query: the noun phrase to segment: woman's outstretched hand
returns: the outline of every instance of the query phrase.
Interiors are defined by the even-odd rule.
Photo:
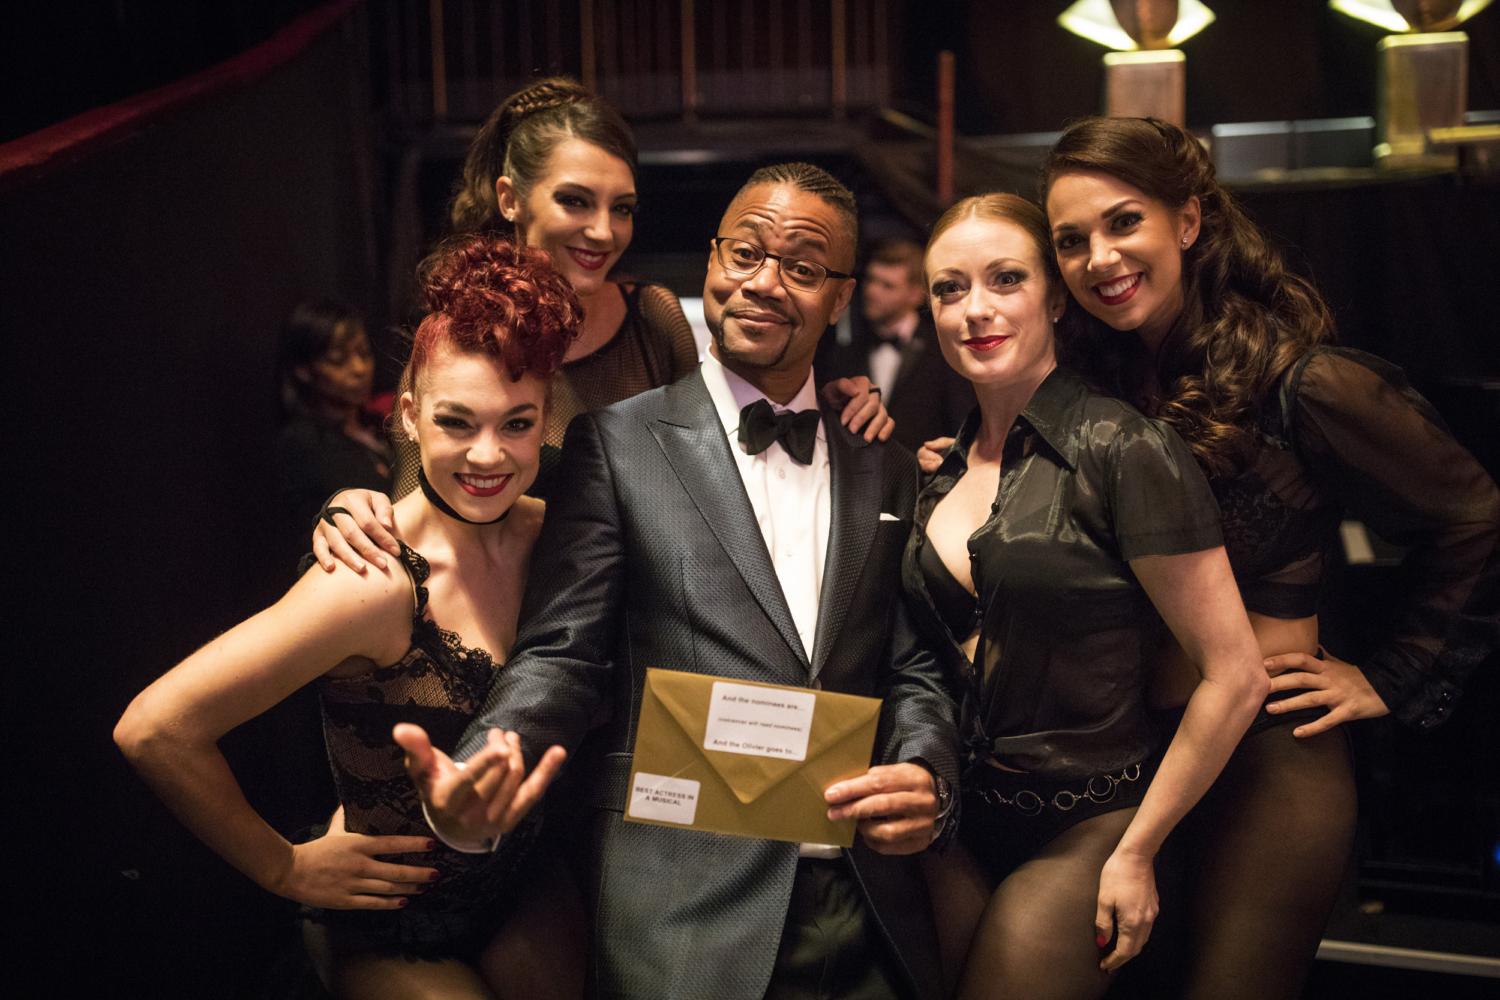
[[[465,762],[456,762],[432,745],[423,728],[410,724],[395,725],[392,736],[405,751],[405,766],[421,797],[433,829],[452,845],[477,845],[510,832],[542,796],[567,756],[560,746],[551,746],[528,777],[517,733],[490,729],[485,746]]]
[[[348,490],[339,493],[329,501],[328,508],[340,507],[346,511],[332,514],[334,526],[321,519],[314,529],[313,550],[315,558],[325,572],[333,572],[336,562],[341,562],[359,574],[365,571],[367,561],[382,569],[387,568],[385,553],[399,556],[398,531],[391,502],[385,495],[367,490]]]
[[[884,407],[880,392],[866,376],[838,379],[823,386],[823,395],[830,405],[843,405],[840,421],[852,433],[858,434],[863,427],[863,437],[868,442],[889,440],[896,424]]]
[[[1096,941],[1102,952],[1114,937],[1115,948],[1104,956],[1099,967],[1106,971],[1116,970],[1139,953],[1149,937],[1158,912],[1158,902],[1152,859],[1116,850],[1102,868],[1096,916]]]
[[[342,805],[338,808],[324,836],[293,847],[291,863],[280,879],[265,887],[276,893],[309,906],[336,909],[396,909],[406,905],[408,896],[420,893],[438,877],[437,869],[390,863],[378,860],[378,856],[432,851],[435,845],[429,837],[395,836],[371,836],[346,832]]]
[[[1329,709],[1326,715],[1294,729],[1294,737],[1310,737],[1350,720],[1385,716],[1390,710],[1358,667],[1334,657],[1319,646],[1322,659],[1303,653],[1282,654],[1265,659],[1264,664],[1271,678],[1271,692],[1307,689],[1304,693],[1269,703],[1265,709],[1272,714],[1280,714],[1306,708],[1323,706]]]
[[[956,439],[952,437],[943,437],[924,442],[922,446],[917,453],[917,459],[922,472],[929,475],[937,471],[941,464],[943,455]]]

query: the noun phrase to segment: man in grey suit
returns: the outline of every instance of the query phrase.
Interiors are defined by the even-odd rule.
[[[726,211],[713,244],[703,299],[714,345],[701,370],[675,384],[574,419],[568,429],[560,478],[537,545],[517,641],[455,757],[474,766],[459,767],[410,726],[398,733],[435,830],[455,847],[481,849],[508,828],[490,807],[514,791],[521,767],[502,764],[506,743],[549,770],[560,756],[554,744],[572,754],[592,729],[591,750],[573,763],[592,786],[592,825],[584,891],[594,923],[590,986],[601,997],[759,1000],[763,997],[939,997],[941,992],[935,929],[917,858],[940,833],[958,776],[952,709],[936,664],[910,628],[899,594],[900,565],[918,485],[917,465],[904,448],[854,438],[813,392],[812,360],[820,335],[850,302],[856,231],[853,196],[832,177],[803,163],[757,171]],[[874,768],[829,790],[832,818],[855,817],[860,835],[853,849],[742,838],[623,821],[635,727],[648,666],[883,698]]]

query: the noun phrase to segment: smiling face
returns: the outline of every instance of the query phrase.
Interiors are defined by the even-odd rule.
[[[1150,349],[1155,349],[1183,308],[1182,253],[1198,237],[1200,210],[1196,196],[1177,211],[1113,175],[1094,171],[1069,171],[1058,176],[1049,188],[1046,206],[1058,263],[1069,291],[1087,311],[1118,331],[1135,330]]]
[[[421,368],[417,395],[407,391],[401,398],[402,423],[407,435],[419,444],[423,470],[431,484],[451,507],[470,521],[485,522],[499,518],[535,480],[539,466],[547,382],[529,373],[512,382],[503,365],[483,353],[460,353],[445,345]]]
[[[637,199],[633,175],[627,162],[584,140],[571,137],[557,144],[548,160],[545,172],[522,198],[509,177],[500,177],[496,183],[497,198],[502,215],[516,224],[521,242],[547,250],[560,273],[570,281],[580,298],[586,299],[602,287],[610,269],[631,242]]]
[[[789,372],[810,366],[820,336],[848,305],[854,289],[854,280],[828,277],[816,293],[787,288],[781,279],[780,263],[767,258],[755,274],[747,275],[725,268],[712,248],[704,291],[704,317],[713,336],[716,355],[726,366]],[[765,184],[743,191],[726,211],[717,235],[751,243],[768,253],[802,258],[835,271],[848,272],[853,266],[854,245],[837,209],[820,198],[788,184]]]
[[[949,227],[928,248],[926,259],[927,289],[940,346],[949,365],[978,386],[999,386],[1040,382],[1055,365],[1053,323],[1061,309],[1063,290],[1049,287],[1037,240],[1011,221],[972,216]]]

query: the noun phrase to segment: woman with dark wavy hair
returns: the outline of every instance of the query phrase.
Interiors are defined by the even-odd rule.
[[[1352,845],[1356,806],[1350,750],[1339,723],[1391,714],[1418,728],[1432,727],[1450,714],[1468,673],[1500,644],[1500,490],[1395,367],[1371,355],[1335,345],[1332,315],[1310,283],[1286,269],[1280,255],[1219,184],[1204,146],[1182,129],[1154,119],[1090,118],[1069,126],[1046,159],[1040,184],[1058,263],[1073,299],[1058,327],[1062,359],[1099,391],[1124,399],[1175,427],[1207,474],[1219,504],[1230,562],[1272,678],[1272,694],[1217,782],[1179,830],[1188,855],[1193,909],[1187,997],[1296,998],[1316,950]],[[1392,542],[1408,547],[1406,604],[1386,643],[1360,666],[1330,656],[1318,642],[1317,604],[1324,573],[1344,517],[1355,517]],[[1169,642],[1157,665],[1152,700],[1172,724],[1200,679],[1179,648]]]
[[[466,764],[500,786],[505,826],[517,829],[496,854],[462,854],[435,840],[403,762],[403,746],[420,755],[431,744],[451,753],[513,643],[530,554],[542,521],[542,502],[522,495],[537,473],[550,382],[577,333],[581,314],[573,291],[542,252],[477,234],[449,241],[424,264],[421,289],[430,312],[417,330],[399,419],[420,450],[419,490],[395,505],[394,518],[404,541],[393,566],[306,573],[278,603],[212,641],[134,699],[115,730],[115,739],[141,774],[189,829],[236,868],[270,891],[304,904],[314,953],[327,961],[326,982],[336,997],[380,998],[580,995],[582,987],[580,940],[545,940],[535,946],[555,960],[533,983],[520,979],[502,930],[539,875],[529,852],[535,824],[521,825],[561,764],[562,750],[550,750],[527,777],[515,734],[492,733],[489,746]],[[328,834],[305,844],[289,844],[248,803],[216,743],[223,735],[309,682],[318,685],[327,747],[342,805]]]

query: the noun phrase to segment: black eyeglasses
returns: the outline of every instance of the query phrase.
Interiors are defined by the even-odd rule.
[[[789,288],[805,292],[818,292],[827,278],[848,279],[852,274],[835,271],[817,262],[801,258],[771,254],[755,244],[734,238],[716,237],[712,240],[720,264],[728,270],[747,276],[756,274],[768,259],[777,261],[781,281]]]

